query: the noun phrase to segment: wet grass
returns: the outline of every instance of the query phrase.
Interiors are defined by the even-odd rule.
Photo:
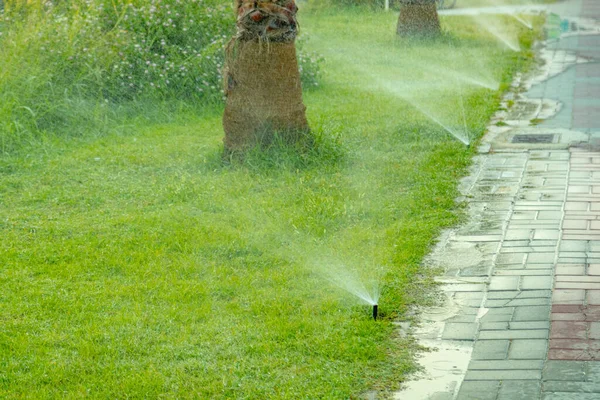
[[[497,6],[524,5],[538,4],[555,3],[557,0],[457,0],[455,8],[480,7],[493,7]]]
[[[405,43],[394,38],[394,16],[348,12],[333,16],[304,15],[303,28],[311,37],[307,45],[326,56],[322,88],[304,94],[317,146],[291,150],[276,143],[267,150],[254,152],[241,162],[222,163],[221,109],[207,109],[198,114],[182,109],[163,118],[130,118],[110,135],[69,138],[54,135],[0,161],[0,398],[176,398],[245,399],[355,398],[367,390],[392,391],[413,369],[414,343],[396,335],[392,319],[402,317],[412,304],[425,302],[430,291],[432,273],[420,263],[441,229],[459,221],[456,182],[465,172],[473,152],[409,104],[404,97],[382,88],[392,75],[398,88],[416,91],[428,82],[427,90],[442,118],[457,116],[457,85],[439,83],[446,67],[474,74],[473,65],[482,65],[478,71],[505,86],[514,71],[530,61],[529,55],[510,52],[463,20],[443,20],[449,34],[438,42]],[[378,277],[382,286],[379,321],[370,320],[370,308],[328,283],[326,271],[333,267],[350,271],[362,280]],[[498,101],[498,91],[460,85],[466,123],[474,139],[480,136]],[[519,31],[524,46],[531,42],[532,32]],[[386,78],[373,87],[373,75]]]

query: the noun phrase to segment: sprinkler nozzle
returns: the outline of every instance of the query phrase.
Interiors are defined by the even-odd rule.
[[[378,311],[378,305],[376,304],[374,305],[373,306],[373,311],[372,316],[373,314],[373,319],[375,320],[377,319]]]

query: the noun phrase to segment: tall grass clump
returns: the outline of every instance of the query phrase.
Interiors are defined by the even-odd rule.
[[[222,102],[221,71],[223,67],[225,46],[235,29],[234,15],[229,4],[218,0],[75,0],[71,1],[7,0],[0,14],[0,140],[0,151],[6,153],[19,147],[25,142],[37,142],[47,134],[82,134],[105,129],[110,121],[118,118],[120,110],[135,104],[137,110],[143,109],[139,103],[154,105],[176,101],[197,108]],[[318,58],[302,53],[300,58],[304,72],[304,85],[315,86],[318,72]]]

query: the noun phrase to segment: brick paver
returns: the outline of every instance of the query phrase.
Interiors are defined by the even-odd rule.
[[[560,252],[558,256],[569,260],[572,264],[557,264],[556,270],[551,321],[552,319],[548,356],[548,360],[578,360],[583,361],[600,360],[600,268],[593,262],[599,254],[592,251],[590,244],[600,238],[599,214],[593,205],[600,204],[600,177],[594,174],[600,162],[600,152],[571,148],[570,170],[578,173],[570,175],[566,203],[581,204],[578,208],[566,209],[562,224],[562,240],[578,243],[579,247],[567,252]]]

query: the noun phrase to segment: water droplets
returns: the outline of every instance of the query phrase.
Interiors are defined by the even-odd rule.
[[[310,266],[316,273],[327,281],[333,286],[344,291],[355,299],[364,304],[373,306],[378,304],[381,291],[381,283],[384,273],[384,269],[380,266],[375,267],[367,264],[353,264],[347,263],[337,260],[321,260]]]

